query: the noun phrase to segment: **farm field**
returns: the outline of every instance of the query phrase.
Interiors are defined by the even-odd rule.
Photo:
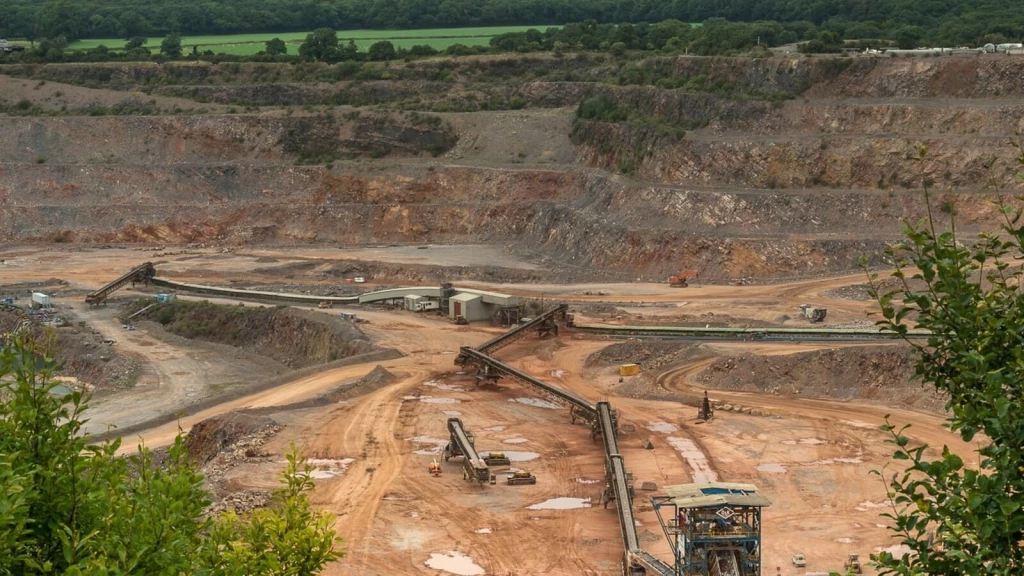
[[[356,30],[338,31],[339,43],[346,43],[352,39],[360,49],[364,50],[374,43],[383,40],[391,41],[397,48],[409,48],[415,45],[429,45],[436,49],[441,50],[456,44],[471,46],[487,45],[493,36],[511,32],[521,32],[534,28],[542,30],[550,26],[505,26],[497,27],[455,28],[407,30]],[[218,53],[241,55],[254,54],[264,49],[265,42],[276,37],[286,42],[290,54],[297,54],[299,46],[309,32],[292,32],[288,33],[276,33],[188,36],[181,38],[186,53],[190,51],[192,46],[198,46],[200,51],[211,50]],[[123,47],[125,40],[117,38],[103,39],[86,39],[73,42],[68,46],[68,50],[89,50],[105,44],[110,49]],[[152,36],[146,46],[152,50],[158,49],[162,38]]]

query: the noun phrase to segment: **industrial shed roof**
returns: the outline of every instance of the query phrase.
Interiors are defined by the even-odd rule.
[[[742,506],[765,507],[770,505],[770,501],[757,493],[757,487],[751,484],[729,483],[714,482],[716,483],[703,483],[669,486],[665,488],[666,493],[671,497],[676,505],[685,509],[724,506]]]

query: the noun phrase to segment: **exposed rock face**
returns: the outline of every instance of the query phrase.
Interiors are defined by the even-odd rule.
[[[260,434],[269,435],[280,429],[277,423],[268,416],[236,412],[230,412],[203,421],[193,425],[185,439],[185,445],[191,457],[201,465],[213,460],[217,455],[244,439]]]
[[[932,181],[934,213],[957,213],[959,228],[967,233],[994,226],[998,217],[988,185],[995,181],[1009,197],[1021,189],[1011,138],[1024,127],[1024,63],[1015,58],[805,59],[653,58],[649,68],[701,91],[597,82],[628,72],[625,65],[596,58],[511,58],[412,63],[389,71],[394,79],[352,80],[339,68],[319,66],[223,65],[27,66],[11,70],[25,76],[83,83],[100,81],[131,88],[159,86],[167,94],[233,104],[389,103],[426,109],[479,110],[485,106],[573,106],[591,95],[604,94],[650,121],[628,123],[579,122],[555,154],[529,155],[545,139],[506,123],[496,135],[483,112],[471,130],[457,113],[440,122],[421,115],[394,112],[314,114],[223,114],[210,116],[0,117],[0,241],[288,243],[351,245],[375,243],[495,243],[562,269],[604,269],[626,278],[661,279],[685,262],[709,281],[780,278],[854,270],[863,255],[877,265],[883,247],[899,238],[901,221],[926,215],[920,182]],[[559,126],[568,126],[572,110],[526,110],[522,116],[558,114]],[[326,158],[384,157],[329,165]],[[923,162],[911,159],[927,147]]]

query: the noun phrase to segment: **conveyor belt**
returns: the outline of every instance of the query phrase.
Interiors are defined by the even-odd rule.
[[[136,267],[98,290],[91,293],[86,296],[86,302],[92,305],[97,305],[102,303],[115,291],[129,283],[142,282],[147,283],[152,280],[155,275],[155,268],[150,261]]]
[[[529,322],[511,330],[477,347],[475,349],[486,354],[491,354],[499,349],[512,343],[523,337],[531,330],[543,324],[550,319],[560,314],[564,314],[568,307],[565,303],[543,313]]]
[[[745,340],[786,343],[796,341],[845,341],[896,340],[902,337],[896,334],[875,329],[778,328],[724,328],[702,327],[656,326],[575,325],[575,329],[580,332],[607,336],[696,340],[718,340],[722,341]],[[925,330],[909,330],[907,337],[921,340],[927,338],[932,334]]]
[[[489,480],[489,469],[477,453],[474,446],[469,440],[461,420],[457,417],[448,419],[448,427],[451,437],[458,445],[465,459],[464,466],[468,472],[472,470],[473,479],[483,482]]]
[[[531,385],[589,415],[592,420],[596,412],[596,407],[585,400],[567,391],[562,390],[526,374],[489,356],[484,353],[470,347],[462,347],[459,353],[469,358],[503,374],[514,378],[526,384]]]

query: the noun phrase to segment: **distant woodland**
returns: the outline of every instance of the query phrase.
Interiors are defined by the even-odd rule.
[[[86,0],[47,2],[35,0],[4,0],[0,16],[0,37],[37,39],[125,38],[151,36],[303,31],[318,29],[399,29],[477,26],[534,25],[541,31],[547,26],[592,21],[597,24],[654,23],[670,20],[699,24],[715,17],[738,23],[777,22],[794,31],[799,40],[808,39],[808,30],[827,32],[839,39],[900,39],[905,43],[952,46],[1019,40],[1024,34],[1024,10],[1019,0],[521,0],[334,0],[310,1],[250,0]]]

